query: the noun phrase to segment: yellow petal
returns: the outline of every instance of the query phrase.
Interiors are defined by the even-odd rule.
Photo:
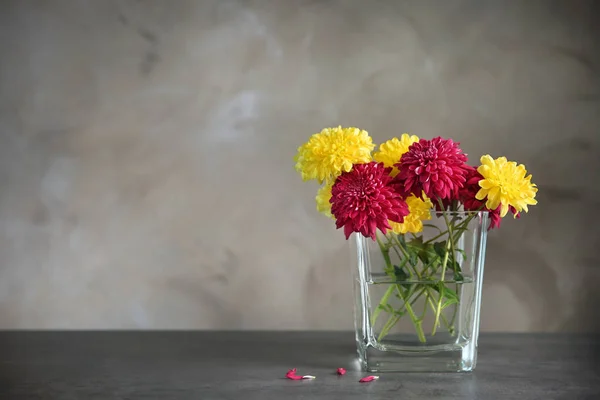
[[[505,217],[508,212],[509,208],[509,205],[506,203],[502,203],[501,206],[501,210],[500,215],[502,218]]]
[[[486,166],[490,167],[494,166],[495,163],[493,158],[489,155],[483,155],[480,159],[481,164]]]
[[[494,184],[487,180],[484,179],[479,181],[479,186],[484,189],[488,189],[488,190],[494,187]]]
[[[477,193],[475,197],[478,200],[483,200],[487,195],[488,191],[489,190],[481,188]]]

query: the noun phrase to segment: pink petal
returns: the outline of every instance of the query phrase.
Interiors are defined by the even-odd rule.
[[[379,376],[368,376],[359,380],[359,382],[364,383],[373,381],[379,379]]]
[[[301,380],[302,378],[302,376],[300,376],[296,375],[296,368],[295,368],[288,370],[288,372],[286,374],[286,378],[293,380]]]
[[[288,379],[295,380],[309,380],[316,379],[316,377],[311,375],[306,375],[302,376],[296,375],[297,370],[298,369],[294,368],[289,370],[286,374],[286,378]]]
[[[346,369],[342,368],[338,368],[337,370],[337,374],[341,376],[346,374]]]

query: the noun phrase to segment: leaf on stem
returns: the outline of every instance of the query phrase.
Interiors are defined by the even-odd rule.
[[[446,253],[447,242],[445,239],[444,241],[440,241],[433,243],[433,246],[434,250],[438,256],[442,259],[445,257]]]
[[[416,267],[418,264],[418,257],[417,253],[413,252],[410,252],[409,255],[409,264],[410,262],[411,266]]]
[[[405,281],[409,278],[409,274],[402,268],[396,265],[394,265],[394,278],[398,281]]]
[[[441,299],[445,299],[441,304],[441,308],[442,310],[451,305],[459,303],[459,298],[457,293],[453,290],[447,287],[447,286],[440,282],[439,286],[432,285],[431,288],[435,291],[441,294]]]

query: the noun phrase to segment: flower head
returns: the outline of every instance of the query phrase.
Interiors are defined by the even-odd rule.
[[[375,241],[377,228],[385,234],[391,228],[388,221],[400,223],[409,212],[407,204],[402,198],[389,184],[391,180],[389,174],[390,170],[385,168],[382,163],[371,162],[366,164],[355,164],[351,171],[342,173],[337,179],[332,188],[331,211],[336,219],[336,226],[339,230],[342,226],[347,240],[353,232],[359,232],[366,237],[370,237]]]
[[[483,178],[479,182],[480,189],[475,196],[477,200],[483,200],[487,198],[486,203],[487,208],[493,210],[500,206],[500,216],[504,217],[508,212],[511,206],[515,209],[515,217],[522,211],[528,212],[528,205],[533,205],[537,204],[535,197],[538,189],[535,184],[531,183],[531,175],[528,175],[524,165],[511,161],[507,161],[506,157],[501,157],[494,159],[489,155],[485,155],[481,157],[481,165],[477,169]]]
[[[473,167],[469,165],[465,184],[459,193],[459,197],[464,207],[465,211],[476,211],[483,210],[489,212],[490,225],[488,229],[499,228],[501,223],[501,207],[500,205],[494,209],[490,209],[486,207],[486,202],[477,199],[476,196],[480,189],[479,182],[485,178]],[[520,218],[515,208],[511,206],[509,208],[516,218]]]
[[[321,183],[326,180],[333,180],[343,172],[350,172],[354,163],[363,163],[371,161],[371,151],[375,148],[371,138],[366,131],[354,127],[344,128],[340,127],[334,128],[327,128],[318,133],[312,135],[308,142],[299,147],[295,159],[296,163],[295,168],[301,175],[303,180],[317,179]]]
[[[402,155],[407,152],[411,144],[419,141],[419,138],[415,135],[410,135],[407,133],[403,133],[400,138],[392,138],[379,146],[379,150],[373,154],[373,159],[378,162],[382,162],[385,167],[393,168],[390,176],[395,177],[399,172],[399,171],[395,164],[399,163]]]
[[[403,218],[405,219],[402,223],[390,222],[393,232],[397,234],[416,233],[423,231],[423,221],[431,219],[431,212],[433,205],[429,198],[423,195],[423,199],[414,195],[410,195],[406,200],[407,206],[408,204],[409,214]]]
[[[411,193],[420,197],[422,192],[431,199],[445,199],[456,198],[460,189],[465,181],[467,156],[463,153],[458,144],[450,139],[444,139],[439,136],[431,140],[422,139],[411,145],[408,151],[402,155],[400,162],[396,166],[401,170],[396,179],[400,186],[400,190],[406,194]]]
[[[333,216],[331,213],[331,202],[330,202],[332,195],[332,187],[335,181],[332,180],[324,185],[319,189],[315,198],[317,206],[317,211],[323,214],[328,217],[333,218]]]

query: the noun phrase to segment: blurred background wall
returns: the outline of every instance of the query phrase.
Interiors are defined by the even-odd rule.
[[[303,184],[293,168],[294,151],[311,134],[331,125],[355,125],[369,131],[377,142],[406,131],[427,138],[440,135],[458,139],[475,164],[483,152],[524,162],[539,186],[539,205],[518,221],[509,220],[489,238],[482,316],[482,330],[524,331],[593,330],[595,297],[600,281],[598,255],[600,142],[598,1],[392,1],[341,0],[337,1],[125,1],[3,0],[0,7],[0,328],[203,329],[352,329],[352,316],[349,250],[342,233],[314,209],[315,185]]]

